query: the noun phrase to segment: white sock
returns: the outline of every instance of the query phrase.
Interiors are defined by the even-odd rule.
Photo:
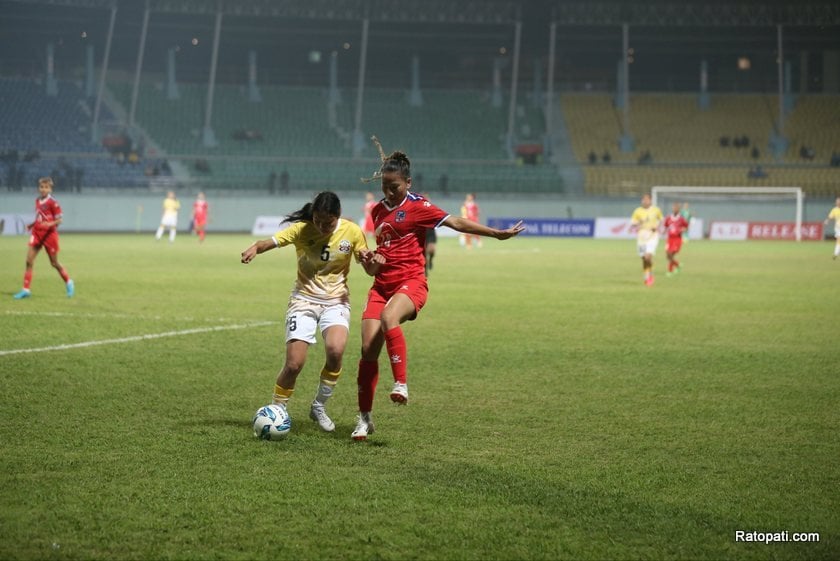
[[[170,242],[174,242],[176,235],[176,231],[173,227],[171,230],[170,228],[170,237],[169,235]]]
[[[314,401],[324,406],[327,401],[333,394],[334,387],[320,382],[317,394]]]
[[[164,230],[163,226],[160,226],[157,230],[155,237],[158,240],[160,240],[162,236]]]

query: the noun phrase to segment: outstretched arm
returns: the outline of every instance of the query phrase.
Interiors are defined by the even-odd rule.
[[[269,237],[269,239],[260,240],[255,242],[241,253],[241,263],[248,264],[253,260],[255,256],[277,247],[273,239]]]
[[[503,230],[488,227],[465,218],[450,215],[441,223],[461,233],[480,235],[495,238],[499,240],[504,240],[517,235],[526,229],[520,221],[510,228]]]

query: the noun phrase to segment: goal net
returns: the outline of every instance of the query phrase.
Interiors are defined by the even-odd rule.
[[[670,213],[674,203],[688,204],[691,215],[703,218],[704,224],[710,225],[714,222],[729,221],[785,222],[794,224],[796,241],[802,241],[803,191],[800,187],[725,187],[703,186],[656,186],[651,189],[652,204],[660,207],[665,215]]]

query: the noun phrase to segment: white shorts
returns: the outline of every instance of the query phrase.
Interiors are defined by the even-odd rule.
[[[177,228],[177,215],[164,215],[161,220],[161,225],[168,228]]]
[[[321,333],[333,326],[339,325],[349,330],[350,310],[349,304],[317,304],[292,295],[290,299],[286,317],[286,342],[293,340],[300,340],[310,344],[316,344],[316,332],[320,328]]]
[[[637,248],[639,257],[644,257],[646,254],[655,255],[656,251],[659,241],[659,234],[654,232],[646,241],[640,240],[637,241]]]

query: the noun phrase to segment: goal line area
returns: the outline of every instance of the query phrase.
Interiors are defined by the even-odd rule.
[[[674,202],[701,201],[710,201],[729,204],[737,214],[739,206],[746,202],[750,204],[762,203],[779,206],[789,204],[791,208],[783,207],[780,211],[786,220],[792,220],[795,224],[795,231],[796,241],[801,241],[802,237],[803,203],[804,197],[802,187],[737,187],[715,186],[653,186],[651,190],[652,205],[660,206],[669,200]],[[710,224],[716,218],[707,216],[707,220]]]

